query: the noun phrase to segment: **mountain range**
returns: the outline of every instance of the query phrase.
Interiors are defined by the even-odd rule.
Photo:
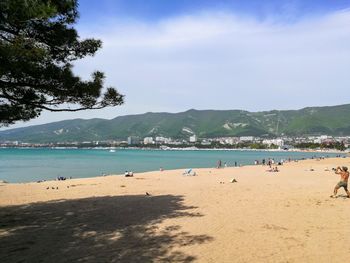
[[[120,116],[110,120],[104,119],[79,119],[67,120],[45,124],[0,131],[0,141],[15,140],[34,143],[86,141],[111,140],[126,140],[128,136],[136,136],[140,137],[157,136],[188,139],[191,135],[195,134],[200,138],[204,138],[236,136],[250,136],[269,137],[285,135],[291,136],[310,135],[319,135],[324,134],[338,136],[350,135],[350,104],[344,105],[320,107],[309,107],[298,110],[276,110],[256,112],[252,112],[241,110],[190,110],[178,113],[147,113],[135,115]]]

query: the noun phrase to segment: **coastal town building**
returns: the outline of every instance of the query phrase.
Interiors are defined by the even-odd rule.
[[[193,143],[197,142],[198,139],[196,135],[192,135],[191,137],[190,135],[189,142]]]
[[[150,144],[154,144],[155,143],[152,137],[145,137],[143,141],[143,142],[145,145]]]
[[[239,139],[240,141],[245,142],[250,142],[254,141],[254,137],[252,136],[241,136]]]
[[[239,142],[239,138],[235,137],[229,137],[224,139],[225,144],[232,145],[237,144]]]
[[[140,143],[140,138],[136,136],[129,136],[127,139],[127,144],[130,145],[135,145]]]
[[[267,145],[269,146],[274,145],[281,147],[284,145],[284,140],[279,138],[275,139],[264,139],[262,142],[262,144]]]
[[[173,140],[171,138],[161,137],[162,136],[157,136],[155,139],[156,144],[157,143],[161,143],[168,144]]]
[[[206,146],[207,146],[211,145],[211,141],[207,139],[203,139],[201,142],[201,145]]]
[[[174,138],[160,136],[152,137],[146,137],[142,139],[136,136],[129,136],[126,141],[120,140],[81,141],[83,142],[75,141],[48,142],[46,143],[33,143],[18,141],[0,141],[0,147],[11,147],[16,148],[20,147],[25,148],[39,147],[56,148],[94,148],[117,147],[130,147],[134,146],[141,147],[164,148],[159,146],[165,146],[174,148],[191,146],[201,148],[233,148],[274,149],[277,147],[284,150],[297,149],[304,149],[311,148],[315,150],[334,149],[340,149],[342,150],[350,148],[350,136],[341,136],[335,137],[326,135],[316,136],[306,136],[290,137],[286,136],[274,138],[263,138],[255,136],[229,137],[203,138],[198,139],[198,137],[191,135],[188,139]]]

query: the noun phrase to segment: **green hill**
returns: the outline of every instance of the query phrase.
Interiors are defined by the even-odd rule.
[[[13,140],[28,142],[60,142],[110,140],[125,140],[129,136],[137,136],[141,137],[152,136],[160,136],[176,138],[187,138],[194,133],[199,137],[244,136],[278,136],[283,134],[292,136],[301,135],[318,135],[322,134],[335,135],[350,135],[350,104],[337,106],[323,107],[310,107],[299,110],[252,112],[237,110],[196,110],[192,109],[182,113],[148,113],[137,115],[120,116],[111,120],[99,119],[84,120],[80,119],[68,120],[41,125],[12,129],[0,132],[0,141]]]

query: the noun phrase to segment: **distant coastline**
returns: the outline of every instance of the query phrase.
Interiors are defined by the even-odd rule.
[[[143,150],[166,151],[250,151],[273,152],[300,152],[331,153],[348,154],[350,152],[346,151],[342,151],[334,149],[303,149],[295,148],[286,150],[284,149],[263,149],[241,148],[208,148],[186,147],[171,147],[165,148],[143,147],[72,147],[68,146],[66,147],[62,147],[58,146],[50,147],[44,146],[46,147],[12,146],[1,146],[0,149],[59,149],[67,150],[72,149],[80,149],[103,150]]]

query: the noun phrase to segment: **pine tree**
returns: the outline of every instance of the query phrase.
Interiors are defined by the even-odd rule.
[[[124,97],[113,87],[104,88],[104,73],[97,71],[92,74],[92,79],[84,82],[80,77],[73,74],[72,69],[72,62],[85,57],[94,55],[102,45],[101,40],[89,39],[81,40],[73,26],[76,22],[78,17],[78,4],[76,0],[0,0],[0,126],[5,126],[21,120],[26,121],[38,117],[43,110],[54,111],[77,111],[89,109],[100,109],[109,106],[121,105]]]

